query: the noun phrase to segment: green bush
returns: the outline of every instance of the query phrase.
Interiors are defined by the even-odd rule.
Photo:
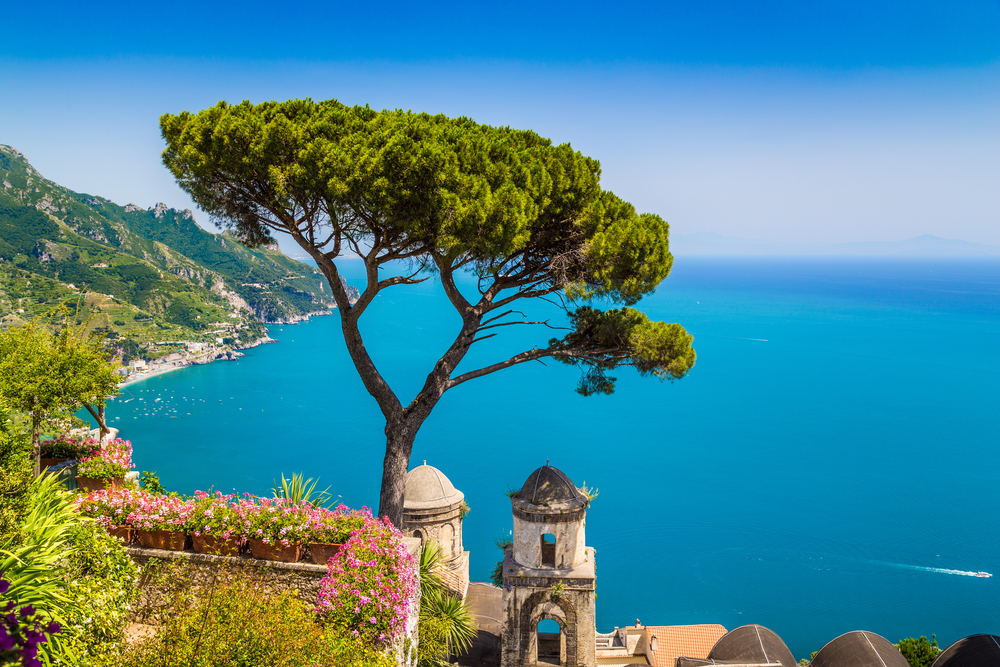
[[[391,657],[344,635],[318,625],[311,607],[290,592],[275,595],[266,592],[263,584],[247,574],[236,574],[195,598],[189,589],[181,592],[163,618],[163,623],[156,635],[126,650],[115,660],[105,663],[110,667],[212,667],[223,665],[246,667],[390,667],[393,663]]]
[[[29,510],[29,491],[33,475],[33,465],[30,440],[26,437],[22,437],[5,431],[0,428],[0,543],[8,542],[12,545],[20,540],[12,536],[17,533]]]
[[[930,667],[941,651],[936,641],[936,636],[932,634],[932,638],[929,642],[925,635],[919,638],[911,637],[902,640],[895,646],[908,662],[911,667]]]
[[[109,534],[105,528],[95,523],[84,521],[73,526],[70,534],[68,554],[62,564],[67,597],[71,603],[66,617],[70,632],[74,631],[73,643],[82,663],[88,658],[92,661],[110,652],[118,652],[124,639],[124,631],[129,619],[129,611],[137,596],[138,568],[127,554],[121,542]]]
[[[41,619],[58,623],[62,629],[41,646],[39,656],[46,665],[58,659],[61,663],[87,667],[122,640],[129,609],[136,592],[137,569],[125,553],[124,546],[102,528],[82,521],[75,510],[69,495],[54,476],[43,475],[30,484],[28,496],[28,510],[17,532],[0,542],[0,569],[10,584],[8,596],[38,609]]]

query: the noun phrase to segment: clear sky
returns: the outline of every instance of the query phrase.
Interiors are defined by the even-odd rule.
[[[304,97],[472,117],[481,122],[533,129],[601,160],[604,187],[671,222],[675,233],[713,232],[754,239],[833,242],[902,239],[926,233],[1000,246],[1000,1],[936,2],[833,2],[481,3],[316,3],[308,1],[284,4],[259,2],[85,3],[18,2],[5,7],[0,54],[0,142],[20,148],[43,175],[75,190],[149,207],[160,201],[177,208],[196,208],[160,164],[159,114],[207,107],[222,99],[234,102]]]

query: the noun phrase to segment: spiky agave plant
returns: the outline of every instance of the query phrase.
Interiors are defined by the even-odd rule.
[[[287,499],[297,504],[306,502],[318,507],[332,507],[340,496],[333,496],[330,492],[330,487],[317,493],[316,488],[320,479],[304,478],[304,473],[292,473],[291,479],[286,479],[282,472],[280,486],[275,480],[272,492],[274,497]]]

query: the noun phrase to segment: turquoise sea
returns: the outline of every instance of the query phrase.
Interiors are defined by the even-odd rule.
[[[654,318],[680,322],[694,334],[699,359],[690,377],[670,385],[621,370],[615,395],[583,398],[573,392],[579,371],[556,362],[526,365],[465,384],[445,396],[418,436],[411,463],[436,465],[465,493],[472,510],[465,523],[465,547],[471,551],[473,580],[486,580],[500,554],[492,539],[512,528],[507,491],[547,461],[601,493],[588,512],[587,542],[598,550],[598,628],[643,624],[758,623],[777,631],[799,659],[845,631],[867,629],[891,640],[935,632],[942,647],[969,633],[1000,633],[1000,387],[1000,261],[678,258],[672,276],[639,305]],[[335,316],[270,329],[280,343],[258,347],[240,361],[188,368],[128,386],[108,412],[134,446],[137,468],[156,471],[168,487],[184,492],[210,488],[266,493],[280,472],[318,476],[351,506],[377,505],[384,441],[382,416],[354,373]],[[364,317],[368,348],[406,403],[455,331],[456,318],[437,284],[387,290]],[[508,326],[504,337],[480,344],[468,367],[545,342],[553,331]],[[360,263],[345,262],[348,281],[361,285]],[[967,576],[981,569],[996,574],[992,579]]]

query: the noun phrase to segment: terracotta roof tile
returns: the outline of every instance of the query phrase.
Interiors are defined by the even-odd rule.
[[[673,667],[677,657],[684,656],[692,658],[706,659],[715,643],[728,632],[721,624],[701,624],[699,625],[653,626],[644,626],[650,638],[657,637],[657,646],[654,663],[655,667]]]

